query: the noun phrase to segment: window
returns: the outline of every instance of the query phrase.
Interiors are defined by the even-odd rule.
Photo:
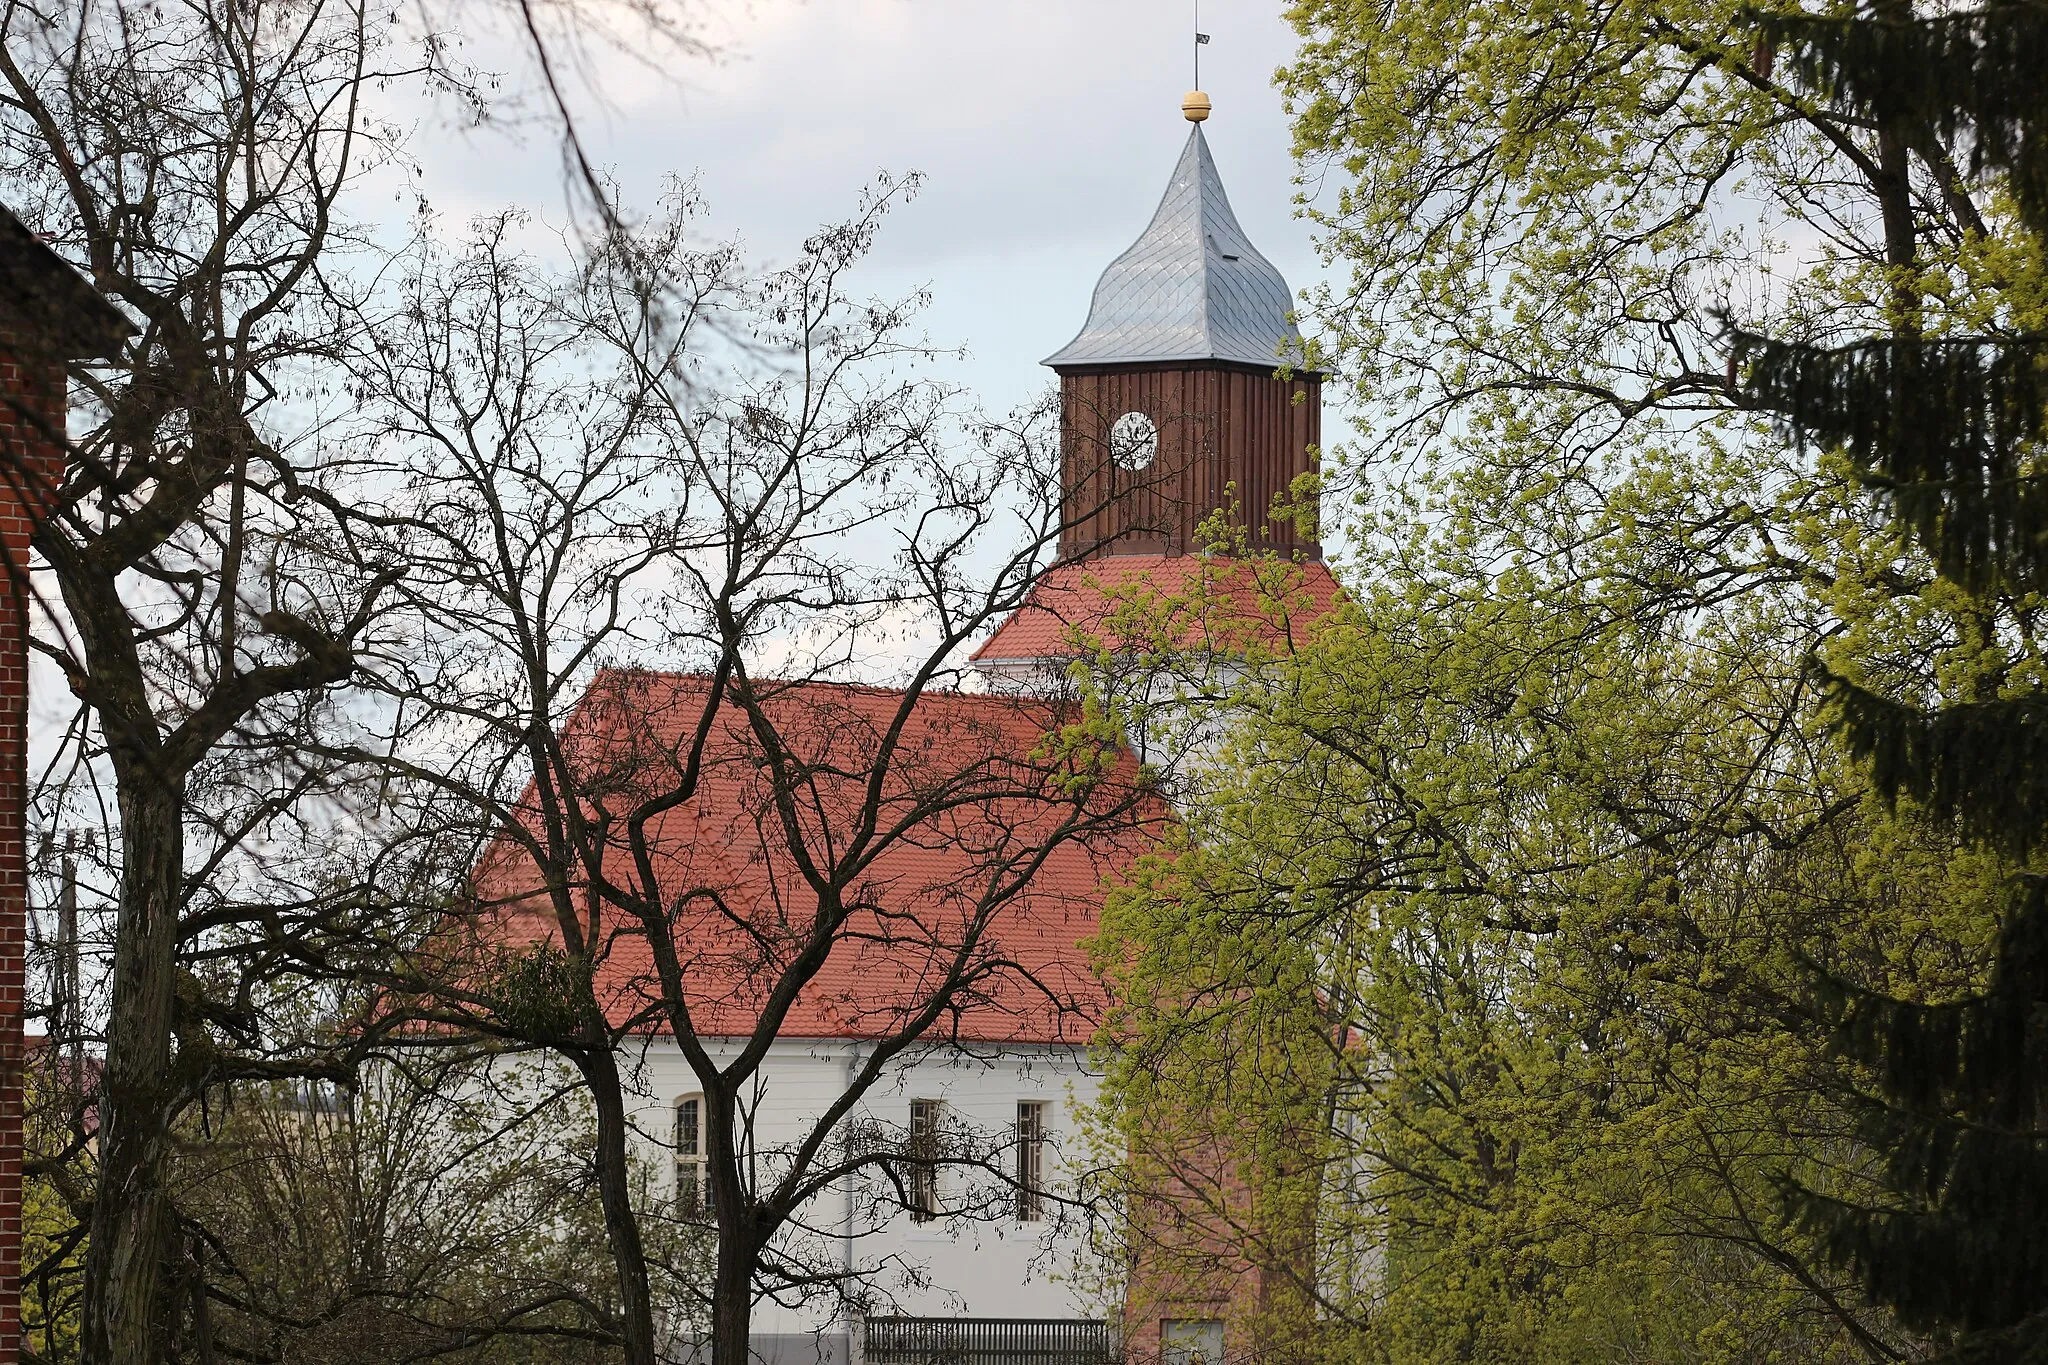
[[[678,1213],[685,1217],[699,1216],[712,1211],[712,1195],[706,1167],[707,1147],[702,1096],[693,1095],[679,1098],[675,1103],[673,1138],[676,1203]]]
[[[1162,1324],[1162,1365],[1222,1365],[1224,1326],[1220,1320],[1182,1320],[1166,1319]]]
[[[1133,411],[1121,415],[1111,426],[1109,438],[1110,454],[1116,465],[1126,470],[1137,471],[1147,468],[1156,457],[1158,445],[1158,429],[1152,418],[1143,413]]]
[[[1016,1131],[1017,1142],[1015,1179],[1017,1199],[1017,1217],[1020,1222],[1039,1222],[1044,1216],[1044,1160],[1046,1103],[1038,1101],[1020,1101],[1017,1106]]]
[[[911,1104],[908,1154],[914,1163],[909,1170],[909,1205],[914,1222],[927,1222],[936,1217],[939,1211],[937,1158],[940,1152],[941,1102],[934,1100],[913,1100]]]

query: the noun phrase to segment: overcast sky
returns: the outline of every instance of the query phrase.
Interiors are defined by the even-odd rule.
[[[1024,400],[1051,377],[1037,363],[1079,330],[1096,276],[1145,226],[1188,132],[1178,105],[1191,80],[1191,0],[698,0],[719,59],[650,62],[596,47],[585,53],[580,74],[603,98],[579,100],[579,124],[594,163],[620,178],[628,199],[648,204],[668,173],[696,173],[708,202],[710,233],[741,235],[755,257],[783,262],[812,228],[846,214],[878,172],[923,172],[928,182],[916,202],[891,217],[865,280],[875,294],[931,288],[927,326],[935,342],[969,349],[956,374],[997,407]],[[1293,215],[1288,124],[1271,76],[1294,46],[1276,2],[1206,0],[1202,79],[1216,106],[1206,130],[1235,210],[1253,240],[1298,291],[1316,272],[1307,225]],[[466,132],[429,118],[422,130],[424,185],[447,222],[513,203],[562,219],[563,181],[556,145],[539,129],[523,139],[494,128]],[[491,47],[473,37],[475,58],[489,62]]]

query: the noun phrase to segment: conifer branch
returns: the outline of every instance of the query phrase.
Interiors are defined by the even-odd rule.
[[[1736,331],[1733,364],[1747,368],[1742,397],[1754,408],[1775,414],[1782,434],[1803,444],[1845,450],[1868,485],[1892,502],[1898,519],[1944,574],[1974,591],[2032,590],[2048,583],[2048,487],[2036,451],[2048,426],[2048,353],[2042,340],[1876,338],[1833,349],[1773,340]]]
[[[2036,0],[2010,0],[1979,9],[1927,18],[1852,13],[1824,16],[1751,10],[1746,16],[1803,85],[1824,97],[1838,113],[1930,130],[1945,143],[1966,145],[1972,175],[1992,167],[2008,175],[2014,197],[2031,222],[2048,222],[2048,159],[2037,128],[2048,108],[2041,72],[2048,67],[2048,5]]]

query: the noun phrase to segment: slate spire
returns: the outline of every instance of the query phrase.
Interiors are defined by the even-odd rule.
[[[1050,367],[1217,360],[1272,368],[1298,354],[1299,333],[1290,317],[1294,300],[1282,275],[1253,246],[1235,218],[1199,123],[1193,127],[1163,198],[1145,232],[1104,271],[1095,288],[1088,318],[1079,335],[1043,362]]]

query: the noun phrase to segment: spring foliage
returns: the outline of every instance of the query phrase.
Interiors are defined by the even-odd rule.
[[[1314,1327],[1314,1358],[1386,1361],[1883,1360],[1939,1348],[1954,1320],[1909,1310],[1821,1208],[1891,1210],[1910,1202],[1888,1061],[1855,1039],[1909,1017],[1966,1072],[1971,1039],[2014,1038],[2015,1017],[1982,1013],[2014,971],[2015,884],[2029,841],[1975,839],[1957,817],[1971,804],[2033,802],[2040,768],[2011,747],[2018,699],[2042,677],[2032,598],[2011,592],[2039,514],[2014,492],[2040,430],[2039,375],[2000,346],[2046,318],[2038,241],[2014,207],[2029,145],[1923,103],[1910,127],[1880,127],[1794,30],[1729,3],[1312,3],[1294,7],[1305,45],[1283,75],[1325,245],[1350,276],[1317,300],[1327,365],[1352,383],[1358,438],[1328,459],[1351,548],[1352,605],[1290,655],[1260,661],[1228,704],[1230,744],[1189,792],[1185,845],[1141,869],[1113,900],[1100,952],[1126,999],[1108,1109],[1136,1160],[1180,1177],[1182,1208],[1132,1218],[1140,1234],[1293,1284],[1276,1314]],[[1163,1132],[1232,1133],[1230,1178],[1203,1191],[1204,1166]],[[1914,446],[1893,438],[1967,407],[1970,422]],[[1953,1070],[1932,1099],[1952,1119],[1970,1101]],[[1856,707],[1899,720],[1882,743]],[[1311,1248],[1272,1241],[1292,1217]],[[2037,1274],[2022,1260],[1982,1294]]]

